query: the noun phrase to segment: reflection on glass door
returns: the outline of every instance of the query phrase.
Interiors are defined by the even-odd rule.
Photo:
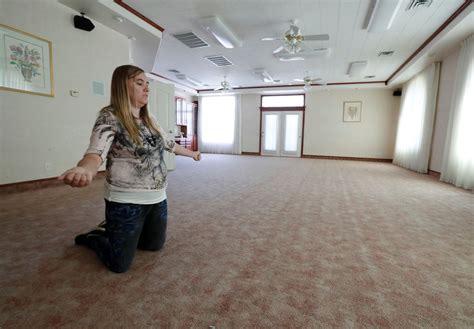
[[[278,112],[274,113],[268,112],[263,113],[263,126],[262,135],[263,139],[262,150],[262,154],[271,155],[278,155],[279,145],[279,135],[278,137],[279,131],[279,119],[280,117]]]
[[[263,112],[262,121],[262,129],[261,134],[262,138],[261,151],[261,155],[284,156],[300,157],[301,153],[302,129],[302,111],[292,112]]]

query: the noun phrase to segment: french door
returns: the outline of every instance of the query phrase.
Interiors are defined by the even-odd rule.
[[[157,120],[159,124],[172,139],[175,134],[176,120],[176,116],[174,96],[175,88],[173,84],[168,84],[157,81],[150,81],[149,88],[149,97],[148,108],[150,112]],[[176,166],[175,153],[164,152],[164,160],[168,170],[175,170]]]
[[[263,111],[262,116],[261,145],[261,154],[264,155],[276,156],[299,157],[301,156],[302,133],[302,125],[303,111]]]

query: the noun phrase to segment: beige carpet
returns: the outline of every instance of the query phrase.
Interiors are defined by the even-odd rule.
[[[73,237],[103,220],[102,180],[85,189],[74,189],[64,186],[2,196],[0,203],[2,233],[0,237],[0,328],[207,328],[211,325],[220,328],[474,328],[474,194],[437,181],[433,177],[417,174],[386,163],[216,155],[204,155],[200,164],[186,158],[177,158],[178,169],[170,174],[168,239],[164,250],[158,253],[138,252],[131,270],[123,275],[109,272],[89,249],[73,245]]]

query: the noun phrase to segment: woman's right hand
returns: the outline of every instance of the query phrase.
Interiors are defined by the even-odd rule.
[[[65,184],[69,185],[73,187],[84,187],[90,184],[93,178],[93,173],[89,170],[83,167],[78,166],[68,170],[58,177],[58,180],[63,180]]]

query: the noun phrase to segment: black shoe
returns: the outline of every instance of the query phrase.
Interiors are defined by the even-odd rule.
[[[78,235],[75,237],[74,241],[76,245],[87,245],[87,239],[92,236],[101,236],[104,234],[104,230],[102,229],[95,229],[87,233]]]

